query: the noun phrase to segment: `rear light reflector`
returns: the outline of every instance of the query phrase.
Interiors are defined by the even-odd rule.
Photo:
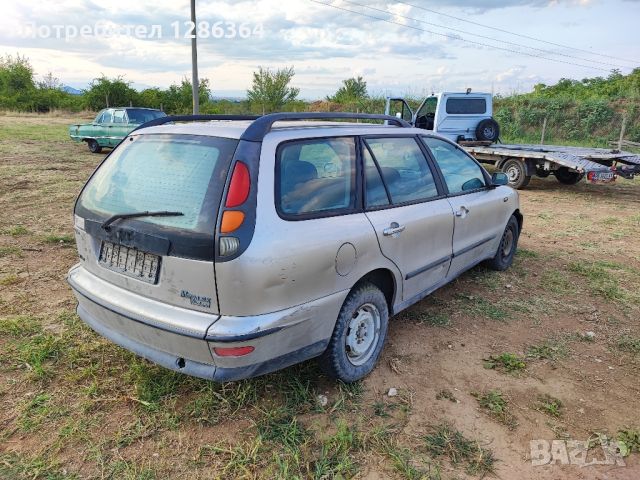
[[[243,212],[239,211],[224,211],[221,224],[221,233],[229,233],[234,231],[238,229],[244,220],[245,216]]]
[[[235,254],[240,246],[240,242],[238,238],[234,237],[221,237],[219,241],[219,256],[229,256]]]
[[[228,208],[236,207],[244,203],[248,198],[250,187],[250,180],[249,171],[246,165],[241,162],[237,162],[234,168],[227,195],[225,206]]]
[[[214,347],[213,350],[216,355],[223,357],[227,357],[234,356],[234,357],[243,356],[251,353],[256,349],[252,346],[242,346],[238,347]]]

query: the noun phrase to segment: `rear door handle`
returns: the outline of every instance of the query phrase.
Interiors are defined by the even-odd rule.
[[[388,236],[397,237],[399,233],[403,232],[405,230],[406,226],[404,225],[400,225],[396,222],[392,222],[389,227],[388,227],[383,230],[383,235]]]
[[[464,217],[469,213],[469,209],[467,207],[463,206],[461,206],[460,209],[455,212],[455,216],[460,217]]]

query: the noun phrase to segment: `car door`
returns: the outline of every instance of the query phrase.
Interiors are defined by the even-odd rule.
[[[105,109],[100,119],[99,124],[95,126],[95,137],[98,142],[101,146],[111,146],[110,139],[110,129],[112,125],[113,121],[113,109]]]
[[[366,214],[376,233],[382,253],[397,265],[403,276],[402,300],[409,303],[441,285],[445,280],[452,254],[453,213],[436,176],[416,137],[367,137],[362,140],[362,154],[365,182],[365,204]]]
[[[125,109],[115,109],[113,113],[113,123],[109,127],[109,144],[112,146],[116,146],[128,133],[130,129],[127,118]]]
[[[421,138],[429,149],[444,179],[448,192],[448,200],[454,213],[455,222],[453,232],[453,256],[448,276],[452,278],[483,260],[493,257],[496,252],[505,226],[504,219],[509,217],[506,211],[510,206],[502,190],[488,187],[488,175],[476,161],[457,145],[439,138],[425,136]]]

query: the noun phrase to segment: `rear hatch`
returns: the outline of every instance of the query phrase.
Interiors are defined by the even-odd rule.
[[[196,135],[162,134],[131,135],[106,158],[87,183],[77,200],[75,212],[76,237],[82,266],[103,280],[132,292],[175,306],[211,313],[219,313],[214,268],[214,246],[217,215],[230,163],[238,143],[235,139]]]

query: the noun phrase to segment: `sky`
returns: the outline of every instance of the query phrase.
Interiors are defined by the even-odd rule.
[[[467,89],[505,94],[529,92],[536,83],[553,84],[562,77],[578,79],[608,75],[613,67],[627,73],[640,65],[640,0],[449,0],[435,1],[409,0],[405,3],[392,0],[263,0],[229,1],[197,0],[199,74],[201,78],[209,78],[214,96],[244,96],[258,67],[277,68],[293,66],[296,73],[293,82],[305,99],[322,98],[335,92],[345,78],[363,75],[371,94],[422,96],[436,91]],[[138,89],[154,86],[165,87],[191,75],[191,41],[188,37],[189,0],[68,0],[50,1],[24,0],[3,3],[0,24],[0,56],[20,54],[27,57],[40,77],[50,72],[64,84],[83,89],[93,78],[122,76]]]

